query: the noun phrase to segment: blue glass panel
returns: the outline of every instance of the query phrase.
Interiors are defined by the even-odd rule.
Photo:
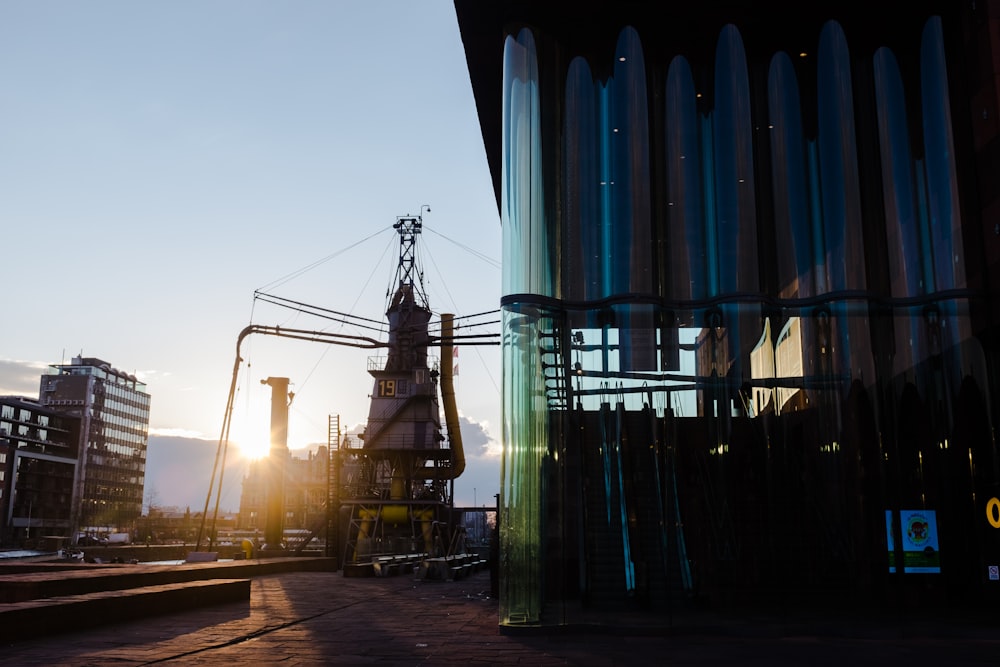
[[[738,293],[759,293],[755,184],[753,154],[754,133],[751,112],[748,68],[742,38],[735,26],[728,25],[723,28],[718,40],[716,51],[711,153],[714,220],[706,215],[710,249],[715,243],[718,281],[717,295],[732,295]],[[751,350],[760,338],[762,330],[758,308],[737,308],[735,303],[720,306],[722,318],[720,325],[726,329],[724,352],[720,351],[717,359],[728,360],[720,372],[739,385],[745,375],[749,376],[749,359]],[[729,394],[724,399],[727,404],[739,398]]]
[[[729,25],[722,30],[716,50],[715,107],[713,113],[713,142],[714,176],[719,291],[723,294],[743,291],[756,292],[759,288],[753,161],[753,130],[751,121],[749,83],[745,53],[741,37],[735,26]]]
[[[823,241],[815,226],[819,216],[815,198],[819,189],[814,144],[807,143],[804,132],[799,87],[792,61],[786,53],[778,53],[771,60],[768,81],[769,133],[773,182],[778,295],[784,298],[808,297],[816,295],[817,276],[824,264]],[[765,323],[773,327],[777,335],[770,336],[767,328],[752,358],[754,378],[776,377],[783,383],[801,383],[800,378],[816,378],[821,370],[817,365],[816,341],[817,335],[814,318],[791,314],[785,319]],[[814,389],[800,386],[783,387],[779,383],[774,391],[755,387],[761,410],[766,400],[774,400],[774,410],[779,414],[795,405],[815,400]],[[766,365],[768,354],[772,357],[773,369]]]
[[[921,51],[921,95],[924,125],[923,132],[927,180],[931,243],[934,260],[935,289],[946,290],[965,285],[965,270],[961,244],[956,241],[961,223],[958,205],[957,182],[952,134],[952,122],[949,109],[950,99],[940,17],[930,18],[924,30]]]
[[[689,64],[683,57],[677,57],[671,63],[668,71],[665,98],[666,114],[667,215],[669,256],[666,261],[666,288],[668,296],[673,299],[703,299],[709,295],[707,253],[701,154],[699,147],[699,120],[696,107],[696,93]]]
[[[818,53],[817,84],[818,148],[823,249],[826,259],[825,276],[820,275],[817,287],[819,294],[851,290],[867,290],[866,262],[857,151],[851,58],[841,25],[832,21],[825,24],[821,32]],[[867,318],[862,308],[848,313],[849,303],[839,302],[830,307],[829,333],[816,340],[817,349],[826,356],[817,362],[826,372],[843,381],[853,378],[874,378]]]
[[[940,17],[931,17],[926,24],[922,35],[920,67],[927,211],[928,245],[935,292],[967,287],[966,270],[961,231],[962,221],[960,212],[947,69]],[[965,377],[982,360],[978,342],[973,340],[966,302],[949,300],[937,303],[939,321],[933,334],[932,346],[946,354],[945,374],[955,394]]]
[[[924,264],[925,254],[922,241],[926,234],[919,211],[920,189],[915,181],[914,161],[911,153],[905,95],[897,61],[889,49],[881,48],[874,55],[875,90],[878,120],[887,244],[887,260],[891,296],[903,298],[925,294],[931,281]],[[898,374],[905,372],[927,356],[925,322],[918,309],[914,312],[899,311],[894,318],[894,340],[893,373]]]
[[[779,52],[771,61],[768,83],[769,118],[769,134],[772,157],[772,172],[774,192],[775,232],[779,294],[784,297],[807,297],[815,294],[815,271],[822,261],[822,256],[816,257],[810,213],[810,169],[805,142],[798,85],[793,66],[787,54]]]
[[[614,186],[614,177],[612,173],[611,130],[608,125],[609,105],[609,87],[613,85],[613,81],[609,81],[606,86],[598,83],[599,122],[597,128],[599,151],[599,201],[598,208],[600,216],[601,244],[600,258],[601,262],[601,296],[607,296],[617,292],[617,287],[612,266],[612,261],[614,256],[613,245],[614,234],[612,224],[612,197],[611,190]]]
[[[594,80],[587,62],[582,58],[576,58],[570,63],[566,83],[563,151],[564,159],[564,178],[563,201],[565,240],[564,250],[565,272],[563,291],[567,298],[575,300],[594,300],[602,297],[602,235],[598,201],[601,191],[599,165],[598,130],[598,103]]]
[[[818,72],[818,131],[821,178],[821,195],[827,271],[826,285],[820,287],[820,291],[852,289],[864,289],[866,285],[863,239],[861,224],[860,197],[850,58],[848,47],[842,28],[836,22],[828,22],[822,30],[819,47]]]
[[[874,59],[874,68],[882,169],[890,282],[891,294],[897,297],[914,296],[925,293],[927,286],[921,265],[921,240],[916,193],[913,180],[913,160],[910,148],[906,104],[901,76],[894,56],[887,48],[877,50]]]
[[[626,28],[621,32],[616,51],[614,73],[608,87],[609,101],[608,116],[602,128],[609,146],[610,168],[608,188],[610,195],[611,237],[607,255],[612,257],[613,293],[650,293],[652,288],[651,261],[651,227],[649,169],[649,136],[647,106],[646,76],[640,39],[634,29]]]
[[[628,26],[620,33],[616,51],[613,77],[608,86],[608,115],[603,127],[609,146],[610,169],[608,185],[610,244],[604,253],[610,260],[609,272],[612,276],[612,294],[652,294],[654,283],[652,269],[653,255],[649,155],[649,127],[646,76],[642,46],[637,32]],[[621,309],[619,344],[619,363],[622,370],[652,369],[657,367],[655,355],[655,334],[652,319],[647,316],[647,309],[636,309],[628,306]]]

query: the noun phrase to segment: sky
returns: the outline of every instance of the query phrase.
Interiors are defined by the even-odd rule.
[[[372,331],[274,306],[254,296],[260,292],[382,323],[399,256],[399,237],[391,227],[399,216],[421,215],[424,227],[416,246],[431,310],[465,316],[498,311],[500,296],[500,223],[453,4],[448,0],[148,0],[0,0],[0,225],[4,258],[0,266],[7,299],[0,320],[0,394],[37,397],[40,374],[79,355],[99,358],[145,382],[151,401],[146,503],[199,509],[207,500],[234,372],[238,370],[220,506],[238,511],[240,484],[252,451],[267,447],[271,396],[267,377],[288,377],[291,391],[288,444],[294,455],[326,442],[330,415],[349,431],[365,422],[372,385],[367,362],[377,351],[258,335],[243,340],[237,365],[237,337],[249,324],[380,337]],[[491,504],[499,490],[500,356],[497,346],[461,346],[455,387],[468,466],[455,483],[456,505]],[[487,324],[464,333],[499,333],[498,316],[466,319]]]

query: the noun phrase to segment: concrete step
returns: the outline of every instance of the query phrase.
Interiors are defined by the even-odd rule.
[[[200,580],[245,578],[291,571],[334,571],[335,560],[330,558],[290,557],[286,558],[260,559],[226,562],[185,563],[177,565],[126,564],[122,565],[79,565],[73,568],[51,571],[38,571],[33,568],[18,574],[0,574],[0,603],[11,603],[58,596],[77,595],[101,591],[119,590]]]
[[[73,631],[136,619],[230,602],[249,602],[251,579],[208,579],[113,590],[103,590],[81,594],[57,596],[0,604],[0,643]]]

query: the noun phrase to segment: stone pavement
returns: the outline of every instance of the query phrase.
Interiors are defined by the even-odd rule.
[[[338,572],[294,572],[253,577],[250,602],[231,603],[121,623],[83,632],[68,632],[37,639],[9,642],[0,647],[0,665],[120,666],[147,665],[466,665],[844,665],[1000,665],[1000,625],[977,618],[932,618],[916,614],[910,618],[838,617],[826,614],[726,615],[703,612],[671,618],[667,624],[627,628],[576,628],[571,631],[499,632],[497,601],[489,596],[489,573],[484,571],[457,581],[419,581],[410,576],[367,578],[344,577]]]

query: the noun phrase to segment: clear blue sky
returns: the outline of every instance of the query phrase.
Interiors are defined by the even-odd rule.
[[[148,487],[160,505],[203,504],[212,461],[222,426],[239,333],[248,323],[370,334],[253,302],[255,289],[327,308],[383,321],[386,291],[398,259],[398,239],[390,229],[396,218],[430,206],[419,246],[432,310],[460,315],[498,309],[500,293],[500,225],[454,9],[449,0],[343,2],[292,0],[56,1],[0,0],[0,215],[5,259],[0,264],[7,296],[0,336],[0,393],[37,396],[38,376],[47,366],[79,355],[99,357],[147,382],[152,402]],[[234,440],[266,442],[270,390],[259,381],[269,376],[289,377],[296,395],[290,413],[289,445],[294,449],[326,442],[328,415],[337,414],[346,427],[364,423],[371,384],[365,350],[252,336],[246,343],[233,423]],[[456,483],[457,504],[485,503],[498,491],[500,407],[498,348],[461,348],[456,391],[469,450],[469,469]],[[238,509],[238,488],[226,490],[222,508]]]

